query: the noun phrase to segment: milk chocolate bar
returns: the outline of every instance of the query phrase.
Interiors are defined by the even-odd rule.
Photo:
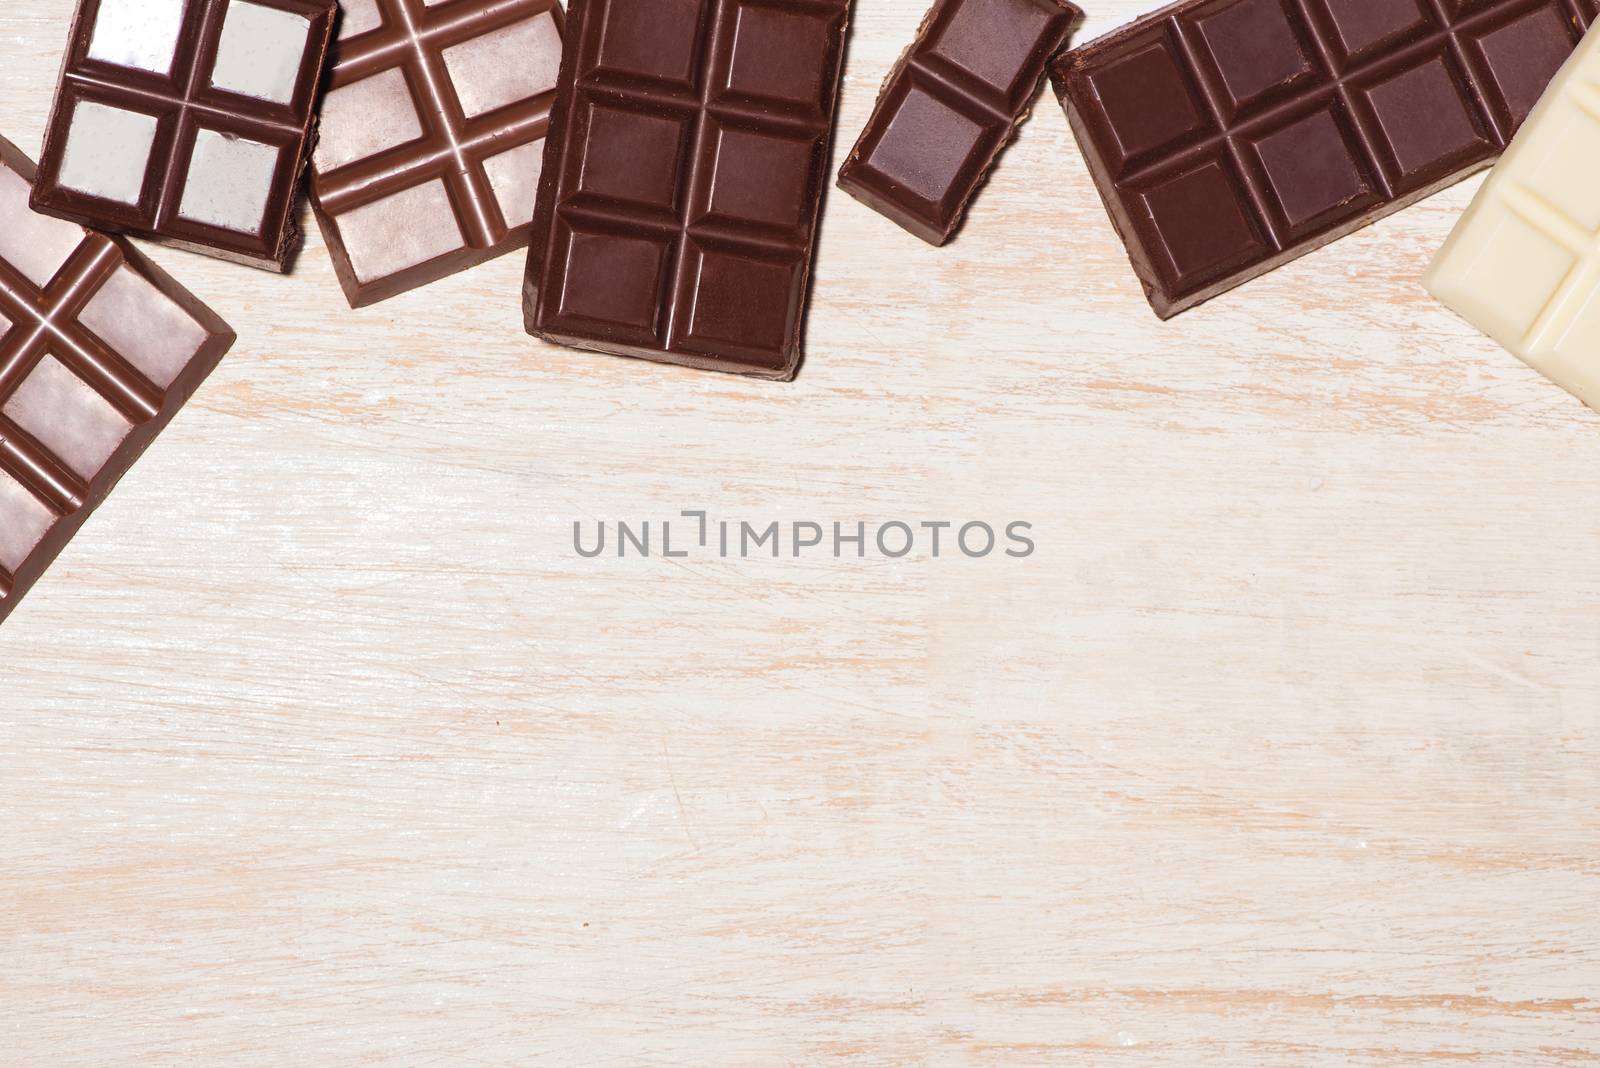
[[[1185,0],[1055,60],[1051,74],[1097,185],[1157,314],[1166,319],[1432,194],[1489,164],[1504,148],[1597,13],[1597,0]]]
[[[36,168],[16,147],[0,138],[0,621],[4,620],[124,474],[222,358],[235,336],[223,321],[126,242],[32,212],[27,203]]]
[[[103,230],[145,236],[196,251],[276,271],[285,270],[299,243],[295,206],[322,68],[335,12],[335,0],[80,0],[31,203],[36,210]]]
[[[372,304],[527,246],[562,48],[563,12],[555,0],[456,0],[448,5],[411,0],[342,0],[343,14],[313,162],[311,200],[348,302],[355,307]]]
[[[970,202],[1031,108],[1048,62],[1082,19],[1082,11],[1065,0],[938,0],[927,16],[917,39],[891,73],[868,124],[838,175],[840,187],[918,237],[937,246],[945,244],[961,226]]]
[[[561,344],[666,362],[779,379],[792,379],[799,363],[816,228],[824,193],[850,0],[572,0],[558,95],[547,145],[524,294],[528,332]]]
[[[1600,411],[1600,33],[1591,33],[1561,72],[1508,149],[1434,261],[1426,278],[1427,288],[1445,304],[1536,369],[1592,407]]]

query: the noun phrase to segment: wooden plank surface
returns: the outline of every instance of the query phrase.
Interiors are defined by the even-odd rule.
[[[0,1063],[22,1065],[1054,1065],[1205,1066],[1592,1065],[1600,1043],[1600,420],[1430,302],[1416,280],[1476,184],[1470,183],[1163,326],[1148,312],[1054,100],[1046,97],[953,247],[932,251],[842,195],[826,214],[806,367],[794,385],[764,384],[540,347],[520,332],[518,256],[356,314],[346,308],[318,238],[286,279],[164,249],[153,255],[239,329],[237,349],[0,632]],[[668,519],[689,508],[738,522],[1030,521],[1032,557],[582,559],[571,549],[573,521]],[[0,107],[6,136],[37,153],[72,2],[12,0],[0,6]],[[860,0],[842,110],[842,152],[921,17],[921,0]],[[1149,9],[1143,0],[1100,0],[1082,39]]]

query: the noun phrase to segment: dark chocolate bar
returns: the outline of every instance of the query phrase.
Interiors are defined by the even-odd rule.
[[[572,0],[557,103],[552,116],[523,294],[528,332],[562,344],[672,363],[779,379],[793,378],[799,362],[815,235],[824,193],[850,0]]]
[[[457,0],[449,5],[413,0],[342,0],[343,14],[313,162],[312,203],[347,298],[353,307],[366,306],[490,260],[527,245],[562,49],[563,13],[555,0]]]
[[[937,246],[945,244],[960,227],[972,199],[1032,106],[1049,59],[1057,53],[1082,19],[1082,12],[1066,0],[938,0],[927,16],[915,42],[891,72],[870,119],[839,174],[840,187],[913,234]]]
[[[31,202],[36,210],[104,230],[145,236],[196,251],[273,270],[285,270],[299,244],[295,202],[335,7],[334,0],[80,0]]]
[[[1166,319],[1432,194],[1489,164],[1501,152],[1597,13],[1597,0],[1185,0],[1055,60],[1051,74],[1104,200],[1157,314]]]
[[[0,621],[4,620],[122,476],[214,368],[235,340],[223,321],[127,243],[29,210],[28,199],[36,168],[17,148],[0,138]]]

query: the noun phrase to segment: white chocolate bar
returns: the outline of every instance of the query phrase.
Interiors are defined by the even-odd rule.
[[[1590,33],[1557,76],[1433,262],[1424,281],[1427,288],[1440,301],[1589,406],[1600,411],[1600,33]]]

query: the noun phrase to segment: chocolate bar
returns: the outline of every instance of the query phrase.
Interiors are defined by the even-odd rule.
[[[235,335],[222,320],[126,242],[32,212],[27,205],[36,168],[8,141],[0,139],[0,621],[4,620],[131,465],[163,429],[232,345]]]
[[[939,0],[927,15],[916,41],[891,72],[870,119],[839,175],[840,187],[913,234],[936,246],[944,245],[961,226],[970,202],[1031,108],[1048,62],[1082,19],[1082,12],[1066,0]]]
[[[1508,149],[1434,261],[1425,281],[1429,290],[1445,304],[1528,363],[1592,407],[1600,411],[1600,33],[1591,33],[1560,73]]]
[[[342,0],[344,14],[334,52],[331,84],[322,105],[320,135],[313,158],[312,203],[346,297],[354,308],[370,305],[521,248],[527,244],[562,49],[563,15],[555,0],[458,0],[450,5],[411,0]]]
[[[146,236],[195,251],[276,271],[286,270],[300,239],[294,210],[321,72],[335,9],[334,0],[80,0],[31,201],[35,210],[108,231]]]
[[[1597,13],[1597,0],[1185,0],[1053,61],[1051,74],[1097,185],[1157,315],[1168,318],[1430,195],[1489,164],[1500,153]]]
[[[524,292],[525,319],[530,334],[562,344],[702,368],[780,379],[792,379],[799,363],[815,236],[825,185],[850,0],[572,0],[558,95],[547,144]]]

